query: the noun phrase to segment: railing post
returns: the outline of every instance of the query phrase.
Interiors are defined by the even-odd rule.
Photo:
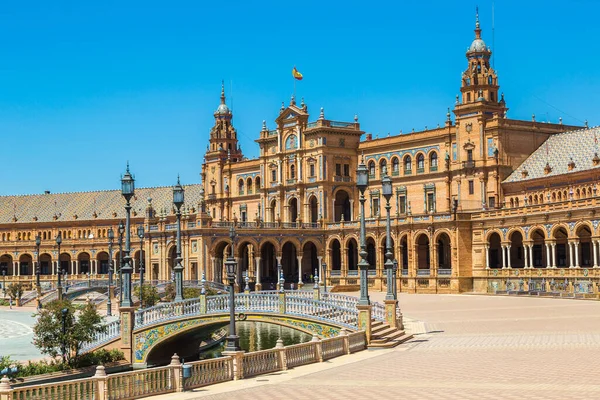
[[[5,375],[0,381],[0,400],[11,400],[12,396],[12,392],[13,390],[10,384],[10,382],[9,378]]]
[[[343,343],[344,349],[344,353],[346,354],[350,354],[349,336],[347,331],[343,328],[342,328],[339,333],[339,336],[344,338]]]
[[[313,289],[313,299],[318,301],[319,299],[320,301],[320,289],[317,284]]]
[[[199,313],[202,314],[206,314],[207,310],[206,299],[206,295],[205,293],[201,293],[199,297]]]
[[[121,322],[120,326],[121,332],[121,341],[120,350],[123,351],[126,361],[133,362],[133,353],[132,355],[133,348],[132,344],[134,324],[135,310],[133,307],[122,307],[119,309]]]
[[[107,400],[107,392],[108,390],[107,383],[108,378],[103,365],[98,365],[96,368],[96,372],[94,376],[96,383],[96,395],[95,400]]]
[[[385,314],[386,322],[390,327],[402,329],[402,321],[398,321],[397,317],[396,312],[398,301],[396,300],[384,300],[385,308]]]
[[[283,341],[280,337],[277,341],[275,348],[276,349],[278,350],[279,364],[281,370],[287,370],[287,363],[286,350]]]
[[[279,300],[279,313],[281,314],[285,314],[286,312],[286,295],[284,291],[280,291],[278,294]]]
[[[182,367],[179,356],[175,353],[172,357],[171,362],[169,365],[171,368],[172,377],[173,381],[173,388],[175,392],[183,392],[183,386]]]
[[[239,380],[244,378],[244,351],[223,351],[222,354],[224,356],[228,356],[232,357],[233,369],[233,380]]]
[[[318,362],[323,362],[322,347],[322,343],[320,338],[315,334],[314,333],[311,342],[315,343],[314,344],[315,356]]]
[[[358,329],[365,331],[367,344],[369,344],[371,339],[371,327],[372,309],[372,305],[357,305],[358,313],[359,313],[358,318]]]

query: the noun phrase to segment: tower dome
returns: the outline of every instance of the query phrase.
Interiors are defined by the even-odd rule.
[[[231,115],[231,111],[225,102],[224,84],[222,81],[221,100],[220,104],[215,112],[215,115]]]
[[[481,31],[478,13],[478,10],[476,14],[476,19],[475,38],[467,50],[467,57],[474,53],[487,53],[487,57],[491,54],[491,50],[486,44],[481,37]]]

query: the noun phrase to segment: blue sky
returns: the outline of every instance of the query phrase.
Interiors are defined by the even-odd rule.
[[[453,105],[466,64],[465,51],[474,36],[475,7],[478,3],[484,40],[492,46],[492,1],[363,2],[304,1],[300,2],[190,1],[159,2],[132,1],[6,1],[0,11],[0,129],[3,167],[0,171],[0,195],[116,189],[128,159],[139,186],[173,185],[179,172],[183,184],[197,183],[213,115],[219,101],[221,79],[225,80],[229,106],[233,100],[234,121],[245,156],[252,158],[259,154],[255,141],[264,119],[272,129],[282,101],[288,103],[294,87],[290,71],[295,64],[305,77],[297,86],[297,98],[304,97],[314,120],[323,106],[327,119],[350,120],[358,113],[363,130],[382,136],[444,123],[446,108]],[[561,116],[566,124],[599,124],[600,82],[600,26],[597,22],[600,6],[597,1],[503,1],[495,1],[495,64],[511,118],[556,121]]]

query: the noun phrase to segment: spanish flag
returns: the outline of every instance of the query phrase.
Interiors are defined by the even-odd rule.
[[[303,79],[303,75],[297,70],[295,66],[293,67],[292,73],[293,77],[297,80],[301,80]]]

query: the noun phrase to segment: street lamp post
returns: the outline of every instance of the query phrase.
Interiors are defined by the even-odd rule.
[[[226,339],[226,344],[225,351],[240,351],[239,340],[239,336],[236,335],[235,316],[235,282],[237,266],[234,256],[234,244],[236,235],[234,226],[231,226],[230,231],[231,248],[230,255],[225,263],[230,290],[229,289],[230,295],[229,294],[230,302],[230,324],[229,335]]]
[[[130,201],[135,192],[135,188],[134,179],[129,170],[129,164],[127,164],[127,169],[121,180],[122,194],[126,201],[125,209],[126,213],[125,240],[125,246],[123,259],[124,263],[121,268],[122,279],[121,282],[121,287],[122,297],[120,307],[132,307],[133,304],[131,290],[132,284],[131,280],[132,272],[130,252],[130,236],[131,228],[130,223],[131,205]]]
[[[395,259],[394,258],[393,265],[393,289],[394,299],[397,299],[397,279],[398,261]]]
[[[68,309],[64,307],[61,311],[62,327],[62,339],[61,348],[62,354],[63,364],[66,364],[66,351],[67,353],[66,344],[66,319],[68,311]]]
[[[87,275],[88,281],[88,288],[92,287],[91,286],[91,275],[89,271],[88,271],[86,275]]]
[[[57,274],[58,278],[57,287],[58,300],[62,300],[63,296],[63,290],[61,280],[62,270],[60,260],[61,251],[60,250],[62,239],[61,233],[59,230],[57,237],[56,236],[57,254]]]
[[[395,300],[393,288],[393,257],[391,241],[391,226],[390,211],[391,209],[390,200],[393,194],[392,180],[387,173],[386,166],[383,167],[382,190],[383,196],[386,201],[386,251],[385,256],[386,260],[384,266],[385,266],[386,274],[387,291],[385,299],[388,300]]]
[[[144,237],[144,225],[139,225],[137,230],[137,234],[140,240],[140,248],[139,269],[140,291],[139,290],[140,308],[143,308],[143,296],[144,274],[145,271],[144,266],[143,245]]]
[[[367,260],[366,241],[365,212],[365,198],[364,193],[369,183],[368,169],[364,163],[364,155],[357,169],[357,187],[360,193],[360,255],[361,259],[358,265],[360,272],[360,295],[358,305],[370,305],[370,302],[368,292],[368,269],[369,265]]]
[[[36,275],[36,284],[37,296],[36,300],[38,309],[41,309],[41,281],[40,272],[41,274],[40,267],[40,254],[41,236],[39,232],[35,237],[36,249],[36,271],[35,269]]]
[[[119,288],[121,287],[122,279],[123,254],[123,240],[124,236],[125,228],[123,221],[120,221],[118,228],[118,232],[119,260],[119,272],[118,270],[119,276],[118,275],[119,280]],[[119,290],[119,302],[123,301],[122,300],[122,290]]]
[[[3,283],[3,287],[2,285],[3,291],[3,298],[7,297],[6,296],[6,274],[7,270],[6,267],[3,267],[2,269]]]
[[[176,290],[175,301],[179,301],[183,300],[183,267],[181,263],[182,259],[181,254],[181,207],[184,202],[184,189],[181,185],[178,177],[177,185],[173,187],[173,202],[176,208],[177,226],[177,241],[176,258],[175,260],[176,264],[174,268],[175,278],[175,288]]]
[[[327,287],[326,278],[327,264],[326,262],[322,262],[322,270],[321,275],[320,277],[323,283],[323,287],[325,295],[327,292]]]
[[[114,238],[114,232],[112,228],[108,228],[108,246],[109,254],[108,277],[108,291],[107,312],[107,316],[112,316],[112,297],[113,293],[112,289],[113,271],[113,256],[112,249]]]

